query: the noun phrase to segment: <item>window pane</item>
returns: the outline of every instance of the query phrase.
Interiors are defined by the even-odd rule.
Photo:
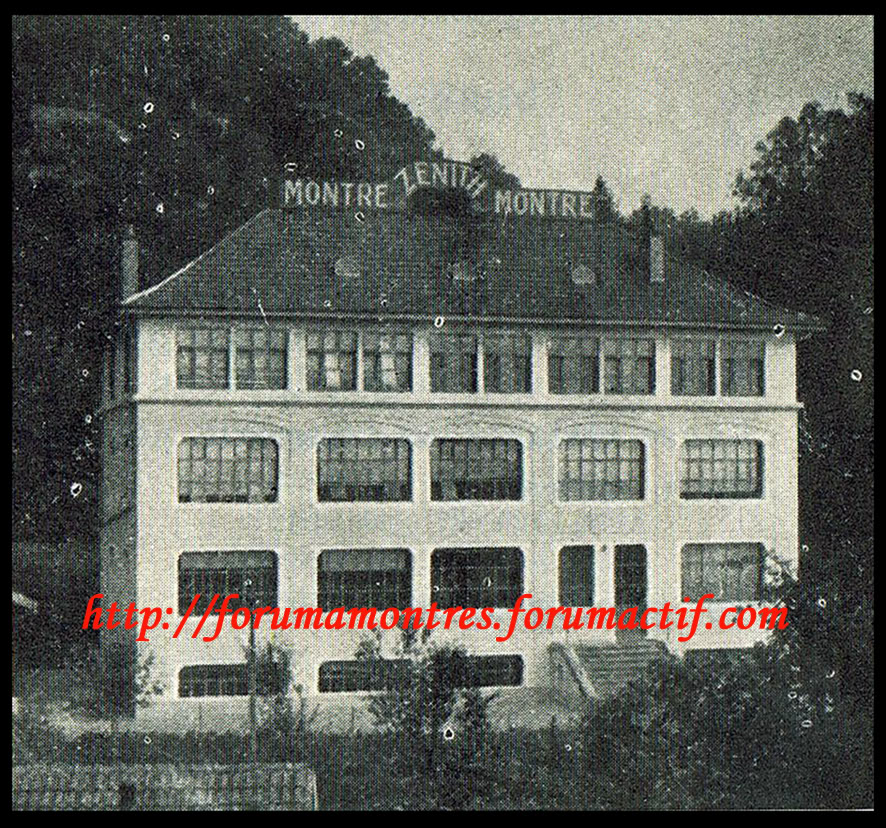
[[[721,394],[732,396],[762,396],[765,391],[765,343],[761,341],[739,340],[724,340],[721,344]]]
[[[505,439],[436,439],[431,446],[431,500],[519,500],[522,496],[522,446],[519,440]]]
[[[411,555],[407,549],[349,549],[345,550],[325,550],[320,554],[318,562],[318,606],[325,611],[343,607],[347,609],[364,607],[382,610],[389,607],[404,608],[411,605]]]
[[[498,393],[527,393],[531,391],[531,339],[527,334],[509,333],[496,334],[490,333],[484,336],[484,388],[487,392]]]
[[[644,447],[641,441],[627,440],[569,439],[561,441],[559,448],[559,500],[611,500],[642,499],[644,495]]]
[[[277,606],[277,565],[275,553],[268,551],[219,551],[215,552],[186,552],[179,557],[178,586],[179,615],[184,615],[196,594],[200,597],[193,612],[202,614],[208,607],[214,595],[220,596],[213,607],[213,612],[218,612],[225,596],[237,593],[240,597],[231,601],[228,606],[228,611],[233,611],[242,606]]]
[[[716,601],[744,601],[749,602],[761,600],[765,551],[762,545],[750,543],[727,543],[723,544],[689,544],[682,548],[682,579],[683,595],[692,600],[699,600],[704,594],[711,593]]]
[[[616,338],[603,340],[603,354],[604,392],[612,394],[653,394],[655,389],[655,354],[654,339]]]
[[[599,339],[583,337],[557,337],[551,341],[548,360],[549,372],[549,392],[556,394],[590,394],[599,392]]]
[[[318,500],[322,502],[373,501],[402,501],[411,499],[411,445],[408,440],[391,438],[332,438],[323,440],[318,444],[317,462]]]
[[[441,609],[460,606],[478,608],[512,607],[523,590],[523,558],[521,550],[514,548],[462,548],[458,549],[437,549],[432,553],[431,568],[432,599]]]
[[[465,392],[472,393],[477,391],[477,337],[470,335],[432,333],[430,339],[431,360],[430,365],[431,392]]]
[[[177,372],[177,386],[184,388],[228,388],[230,331],[226,328],[204,326],[206,327],[180,328],[176,330],[177,348],[176,368]]]
[[[285,388],[287,354],[285,330],[256,327],[239,327],[235,332],[235,351],[236,383],[238,388],[257,388],[280,389]]]
[[[309,390],[323,390],[346,391],[356,389],[357,334],[353,331],[323,329],[309,332],[307,336],[307,382]]]
[[[364,388],[370,391],[409,391],[412,387],[412,335],[408,332],[393,332],[385,330],[367,331],[363,336]]]
[[[681,446],[681,497],[686,499],[709,498],[762,498],[763,482],[763,444],[753,440],[687,440]]]
[[[278,486],[278,450],[276,440],[262,438],[186,438],[179,444],[178,457],[179,502],[273,502],[277,500]]]

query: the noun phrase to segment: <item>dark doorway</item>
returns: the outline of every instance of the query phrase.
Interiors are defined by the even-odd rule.
[[[641,545],[616,545],[615,550],[615,601],[618,617],[627,608],[638,607],[636,618],[638,625],[642,614],[647,605],[647,549]],[[617,638],[622,641],[645,636],[645,631],[638,627],[634,630],[617,630]]]

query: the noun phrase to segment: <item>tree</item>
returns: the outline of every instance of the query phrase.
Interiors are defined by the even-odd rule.
[[[479,172],[489,183],[492,188],[516,190],[522,188],[519,178],[506,170],[504,166],[495,155],[489,152],[484,152],[472,157],[469,162],[470,166]]]
[[[602,177],[598,175],[593,190],[594,200],[600,223],[607,223],[614,222],[620,219],[614,197],[608,186]]]
[[[434,133],[390,93],[386,75],[371,57],[355,57],[339,39],[311,40],[285,16],[108,15],[71,17],[15,16],[12,24],[13,316],[13,493],[15,535],[51,537],[92,534],[95,520],[98,381],[103,347],[114,331],[121,230],[134,222],[142,247],[142,288],[170,274],[267,205],[284,163],[293,162],[300,173],[316,177],[387,178],[406,162],[432,153]],[[69,494],[73,483],[81,484],[76,498]]]

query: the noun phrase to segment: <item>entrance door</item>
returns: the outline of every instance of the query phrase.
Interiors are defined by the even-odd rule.
[[[638,624],[647,604],[647,549],[641,545],[616,545],[615,550],[615,600],[616,608],[619,618],[624,609],[637,607],[637,620]],[[638,627],[636,630],[617,630],[617,639],[622,640],[645,636],[646,632]]]

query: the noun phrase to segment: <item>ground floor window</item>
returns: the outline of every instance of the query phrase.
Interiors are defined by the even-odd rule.
[[[689,544],[682,548],[682,595],[696,601],[704,594],[714,594],[714,601],[756,601],[761,599],[763,591],[765,551],[762,545],[753,543],[716,543],[712,544]]]
[[[319,693],[335,692],[380,691],[394,688],[403,681],[403,672],[407,663],[402,660],[352,660],[323,662],[319,669]]]
[[[339,549],[322,551],[318,560],[318,607],[326,611],[338,608],[375,608],[381,610],[391,607],[405,608],[411,604],[411,556],[409,551],[404,549]]]
[[[247,663],[228,664],[196,665],[183,667],[179,674],[179,697],[204,697],[247,696],[249,692],[249,676]],[[285,685],[285,678],[279,669],[261,670],[257,676],[256,690],[259,695],[267,696],[282,692]]]
[[[441,608],[463,607],[480,608],[512,607],[523,592],[523,558],[521,550],[514,548],[460,548],[434,550],[432,554],[431,567],[432,600]]]
[[[319,692],[323,693],[390,690],[404,684],[409,662],[401,659],[381,660],[354,660],[324,662],[319,668]],[[451,666],[456,672],[447,676],[447,680],[459,687],[521,686],[523,682],[524,664],[522,656],[494,656],[467,656],[454,662]]]
[[[201,614],[206,611],[214,595],[220,596],[213,608],[213,612],[218,612],[225,596],[235,594],[240,597],[228,603],[228,611],[232,612],[242,606],[277,606],[277,566],[276,555],[270,551],[205,551],[201,552],[185,552],[179,557],[178,586],[179,615],[185,614],[195,595],[201,595],[191,614]]]

